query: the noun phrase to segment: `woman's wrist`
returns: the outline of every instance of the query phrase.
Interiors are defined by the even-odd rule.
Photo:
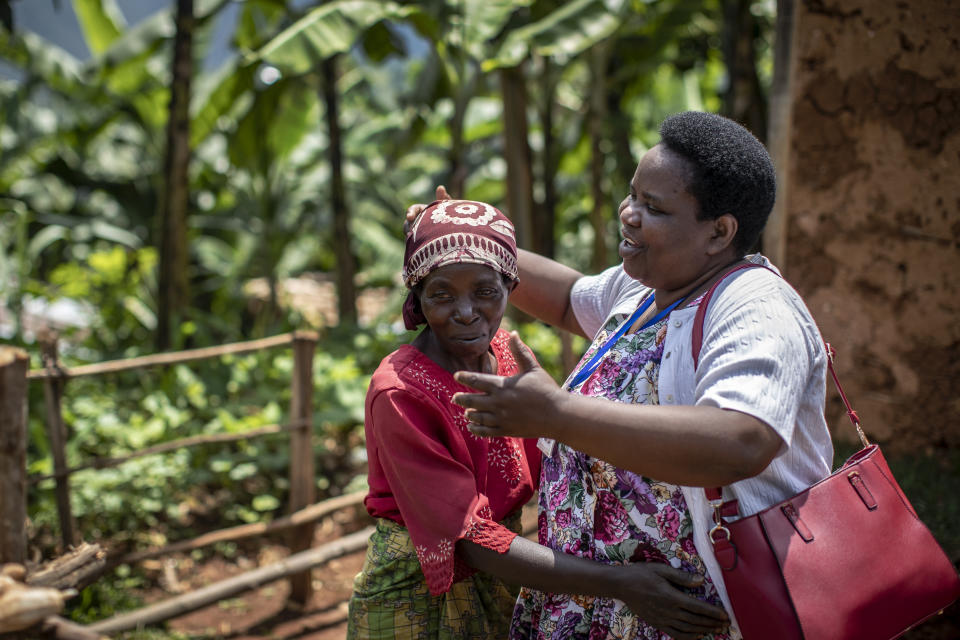
[[[578,412],[578,401],[581,397],[566,390],[558,387],[549,397],[548,408],[543,414],[543,436],[563,442],[569,442],[571,431],[580,427],[571,425],[582,425],[583,421]]]

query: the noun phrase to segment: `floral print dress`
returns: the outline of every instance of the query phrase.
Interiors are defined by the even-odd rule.
[[[722,607],[715,589],[694,546],[692,524],[680,487],[623,470],[557,442],[543,460],[539,496],[539,542],[551,548],[606,564],[658,562],[706,576],[703,585],[689,592],[698,598]],[[670,637],[648,625],[619,600],[548,593],[523,588],[515,608],[510,639],[638,639],[662,640]],[[572,392],[626,403],[658,405],[658,378],[668,317],[636,333],[624,335],[612,345],[593,374]],[[625,319],[625,315],[615,315],[605,324],[565,385],[567,385]],[[713,640],[728,639],[726,634],[714,634]]]

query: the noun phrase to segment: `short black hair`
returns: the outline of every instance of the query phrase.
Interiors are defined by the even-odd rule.
[[[664,120],[660,128],[661,144],[688,161],[693,171],[687,188],[699,203],[699,220],[715,219],[728,213],[738,220],[738,230],[733,242],[739,255],[743,255],[755,245],[773,208],[776,190],[775,170],[769,154],[763,144],[748,130],[734,121],[716,114],[690,111],[673,115]]]

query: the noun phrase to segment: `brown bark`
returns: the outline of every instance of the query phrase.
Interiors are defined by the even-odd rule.
[[[70,499],[70,480],[67,471],[66,449],[67,433],[62,414],[62,401],[65,381],[62,377],[51,376],[44,380],[44,395],[46,415],[45,425],[57,480],[55,490],[58,514],[61,528],[61,536],[64,552],[78,541],[77,530],[72,511]],[[46,334],[41,339],[41,350],[45,368],[49,371],[59,371],[57,345],[57,338],[55,334]]]
[[[728,73],[728,86],[724,96],[724,115],[744,125],[760,139],[764,140],[767,130],[766,104],[756,67],[756,52],[754,42],[757,30],[756,20],[750,10],[753,0],[724,0],[723,6],[724,14],[723,41],[724,57]]]
[[[193,70],[192,47],[194,20],[193,0],[176,0],[176,34],[174,39],[172,68],[173,74],[166,139],[166,150],[163,175],[164,188],[159,191],[161,228],[157,334],[156,341],[158,350],[166,350],[171,346],[176,328],[186,313],[189,303],[187,221],[189,197],[188,167],[190,159],[189,136],[189,105]]]
[[[81,590],[96,580],[106,565],[106,554],[99,545],[84,543],[65,555],[46,563],[36,570],[30,572],[26,579],[28,585],[54,588],[63,591],[67,589]]]
[[[599,272],[607,266],[607,250],[606,243],[608,212],[607,194],[605,189],[604,134],[604,124],[607,113],[606,108],[606,64],[608,56],[607,45],[599,45],[590,55],[591,77],[591,92],[587,117],[591,150],[590,173],[590,186],[592,198],[592,208],[590,214],[590,220],[594,233],[593,247],[590,267],[593,272]]]
[[[558,170],[560,153],[557,147],[554,131],[554,121],[556,94],[556,72],[550,59],[546,57],[542,59],[543,66],[541,88],[543,93],[539,109],[543,139],[542,162],[543,202],[536,207],[536,220],[535,224],[536,252],[552,259],[555,255],[555,231],[557,202],[556,175]]]
[[[533,218],[533,184],[530,147],[528,143],[527,98],[524,76],[522,66],[506,68],[500,71],[500,78],[503,107],[504,128],[503,132],[506,166],[507,164],[506,187],[507,211],[516,228],[518,246],[538,252],[539,248],[536,244],[536,231]]]
[[[23,350],[7,346],[0,346],[0,564],[8,562],[23,563],[26,558],[26,449],[27,385],[26,372],[29,365],[29,358]]]
[[[781,269],[787,269],[786,220],[787,216],[786,195],[789,191],[790,126],[792,115],[791,77],[793,72],[791,51],[794,28],[794,0],[778,0],[775,31],[774,52],[774,70],[769,99],[769,120],[767,138],[767,146],[775,166],[777,174],[777,196],[773,211],[764,230],[762,238],[762,251]]]
[[[312,445],[313,431],[313,407],[312,403],[313,383],[313,360],[317,340],[300,337],[294,343],[294,369],[292,375],[292,385],[290,419],[300,424],[300,428],[290,433],[290,486],[289,509],[292,514],[315,502],[315,468]],[[302,605],[307,604],[312,593],[311,579],[308,572],[291,576],[291,587],[290,600]],[[288,545],[293,552],[309,548],[313,539],[314,526],[311,521],[289,531]]]
[[[355,281],[356,269],[356,260],[353,254],[350,227],[350,214],[347,204],[343,173],[343,164],[342,133],[339,121],[339,99],[337,87],[338,71],[338,56],[333,56],[322,62],[321,69],[323,80],[323,97],[326,108],[328,135],[328,155],[330,166],[330,189],[334,231],[333,239],[337,265],[337,285],[339,322],[344,323],[355,323],[357,318],[356,298],[357,294]]]
[[[464,125],[467,109],[476,89],[480,76],[480,71],[477,67],[477,63],[471,62],[467,64],[457,63],[457,79],[452,82],[454,89],[454,112],[448,124],[451,137],[451,146],[449,154],[449,163],[448,176],[445,182],[448,193],[454,198],[465,198],[465,187],[469,169],[466,162],[466,144],[464,140]]]

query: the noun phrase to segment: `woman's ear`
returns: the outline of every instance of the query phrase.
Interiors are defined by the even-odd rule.
[[[512,279],[504,275],[503,278],[504,284],[507,290],[508,295],[514,291],[519,284],[519,279]]]
[[[731,214],[723,214],[712,221],[713,225],[712,233],[708,247],[708,253],[712,255],[720,254],[732,246],[738,230],[738,220]]]

